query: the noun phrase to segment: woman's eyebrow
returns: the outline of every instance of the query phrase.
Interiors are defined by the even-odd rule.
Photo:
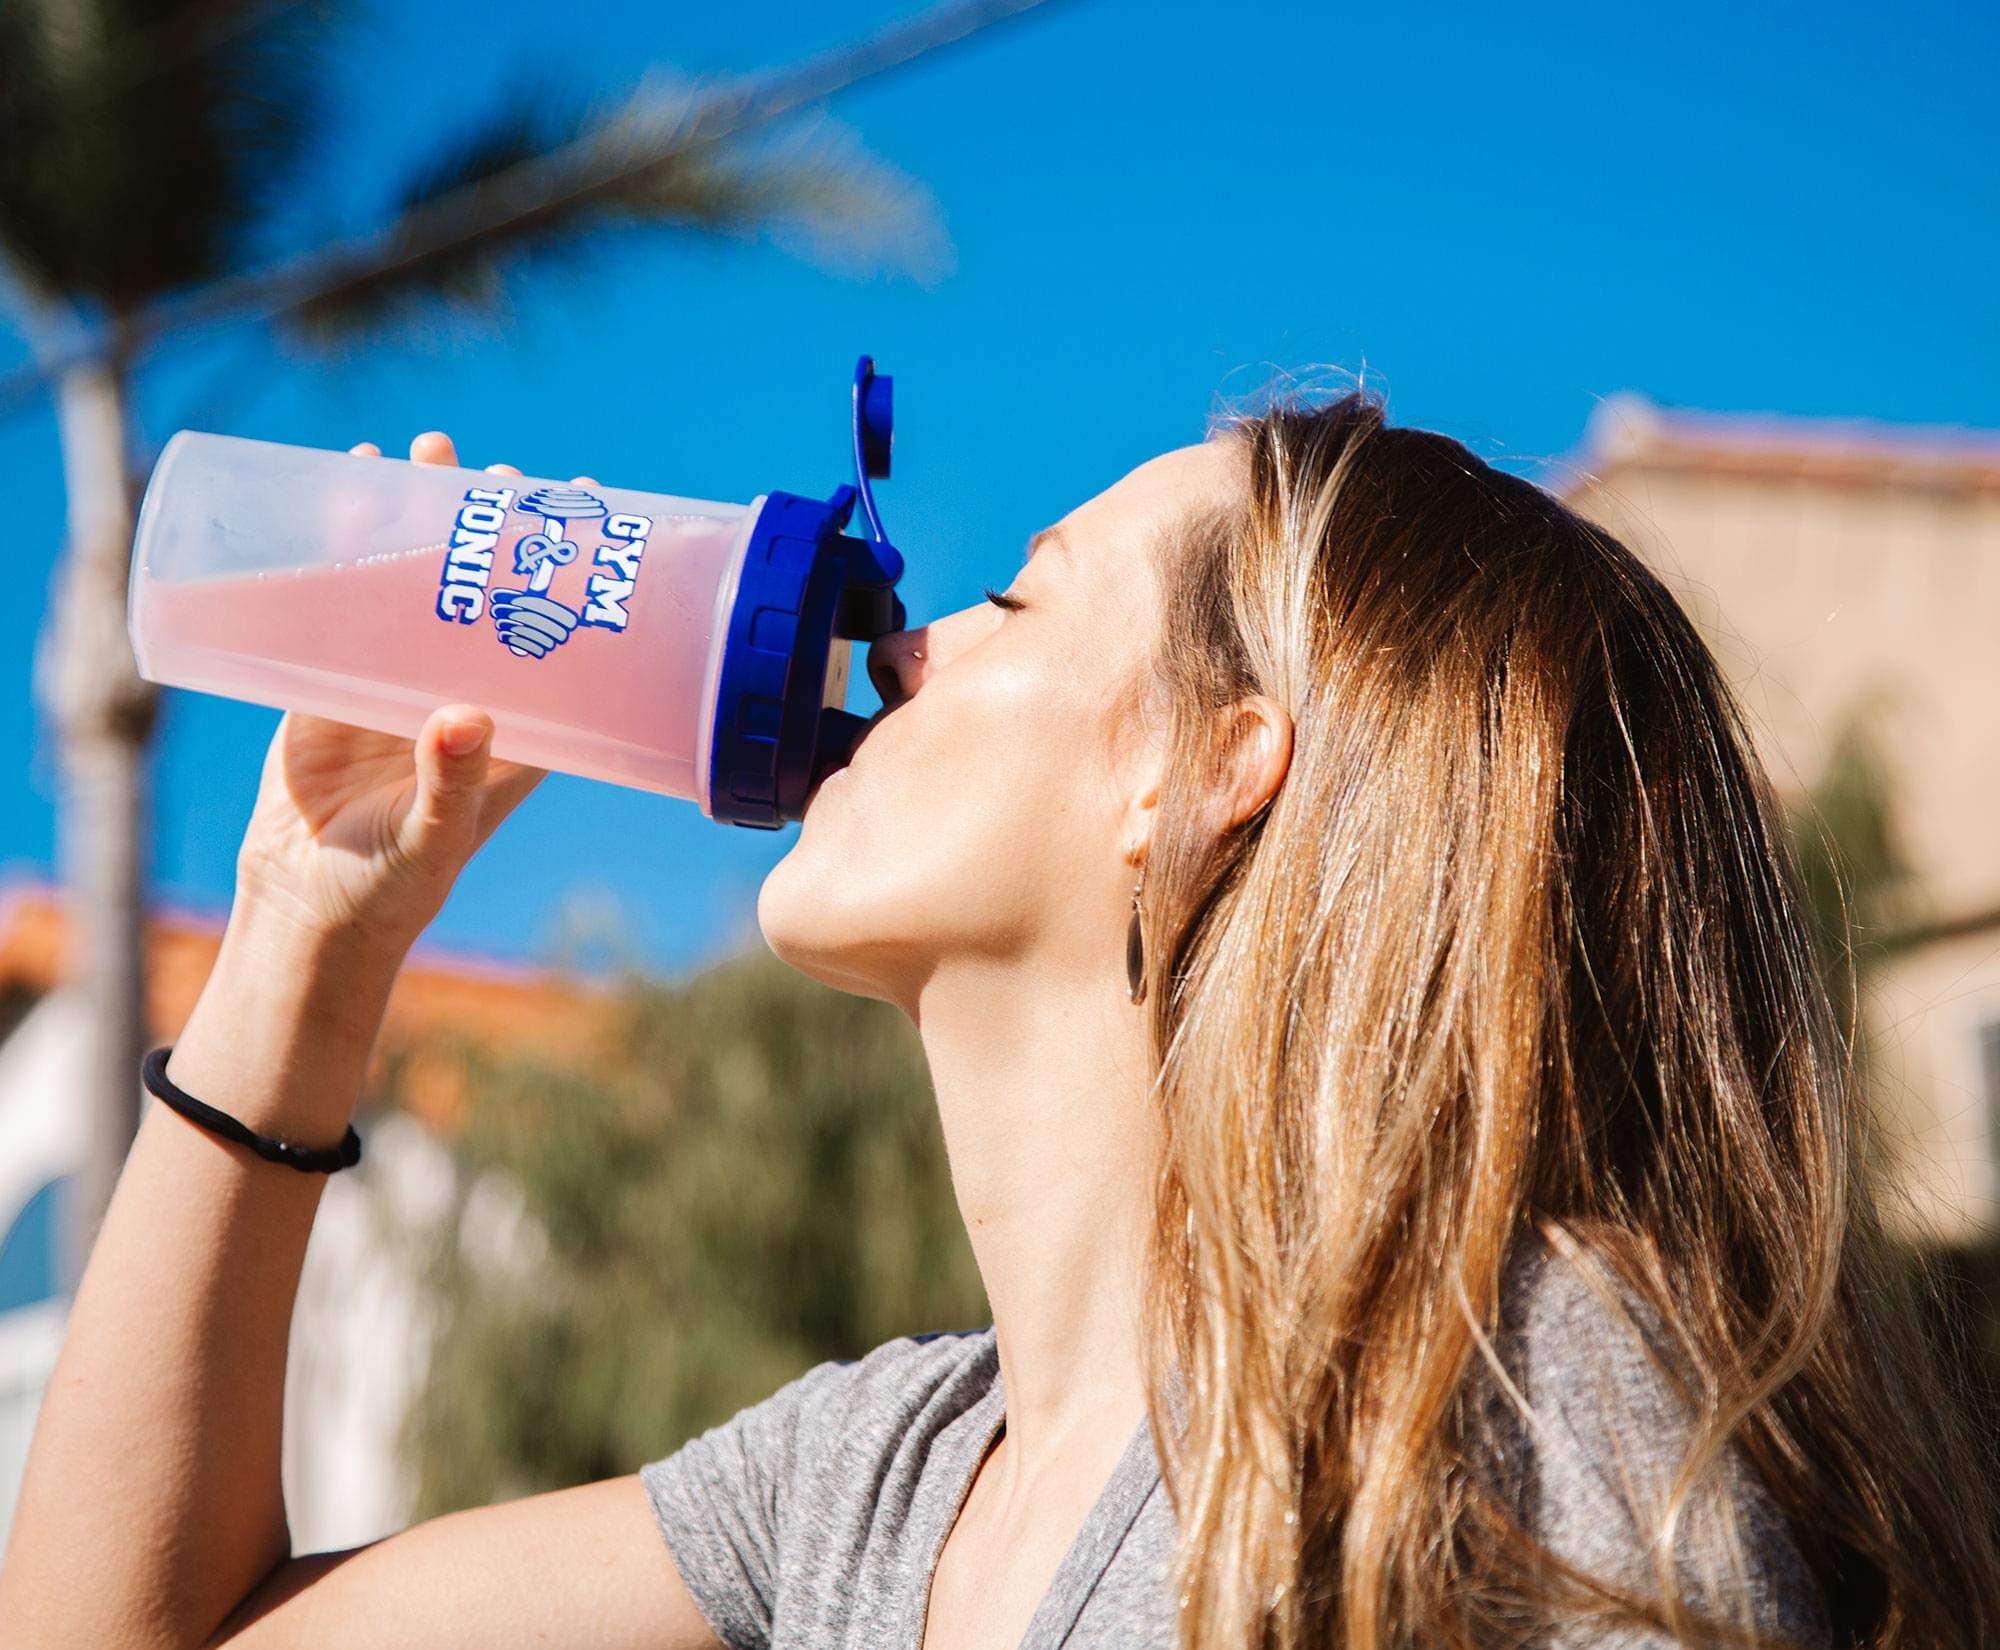
[[[1058,549],[1067,550],[1067,545],[1058,523],[1038,531],[1029,540],[1023,563],[1024,567],[1046,544]]]

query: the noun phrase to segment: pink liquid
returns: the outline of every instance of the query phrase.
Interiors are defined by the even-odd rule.
[[[311,568],[146,585],[139,625],[144,671],[153,680],[302,711],[409,737],[438,704],[474,702],[494,713],[494,755],[694,800],[706,789],[696,778],[719,590],[743,523],[693,516],[654,519],[626,593],[591,599],[594,534],[537,595],[580,619],[572,628],[528,615],[529,646],[546,645],[541,655],[511,651],[502,622],[531,583],[515,569],[515,543],[536,528],[515,518],[502,531],[486,585],[445,595],[446,548],[441,544]]]

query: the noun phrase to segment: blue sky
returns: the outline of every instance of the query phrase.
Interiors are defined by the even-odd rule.
[[[930,281],[823,269],[767,242],[699,242],[651,231],[519,280],[503,327],[332,359],[275,350],[247,331],[179,347],[147,370],[138,415],[155,445],[182,424],[329,448],[446,428],[466,461],[721,498],[828,489],[847,477],[844,380],[863,349],[898,378],[897,475],[881,492],[885,520],[911,565],[902,589],[915,624],[1011,577],[1026,536],[1152,453],[1197,438],[1216,395],[1250,392],[1276,368],[1367,368],[1399,421],[1447,429],[1493,459],[1526,463],[1572,449],[1597,398],[1629,388],[1674,405],[2000,427],[2000,171],[2000,13],[1974,6],[1407,7],[1063,0],[835,102],[830,111],[855,140],[926,187],[953,248],[951,271]],[[453,132],[535,54],[585,96],[619,95],[655,64],[695,73],[751,71],[816,51],[910,13],[913,5],[744,3],[703,9],[586,0],[555,59],[543,6],[433,0],[367,13],[328,63],[341,119],[297,219],[359,228],[429,141]],[[793,836],[713,826],[690,804],[558,775],[545,782],[470,866],[429,935],[439,945],[542,958],[591,913],[613,913],[641,958],[671,972],[755,939],[755,889]],[[19,603],[1,668],[0,879],[54,868],[55,770],[30,708],[29,655],[63,528],[54,418],[41,408],[0,422]],[[153,881],[160,898],[221,913],[275,711],[170,692],[159,745]],[[0,334],[0,371],[24,353]]]

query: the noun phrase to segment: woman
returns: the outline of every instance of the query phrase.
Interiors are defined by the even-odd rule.
[[[1855,1166],[1853,1092],[1767,792],[1713,663],[1672,600],[1628,552],[1541,492],[1357,396],[1227,421],[1201,444],[1150,461],[1040,535],[1012,589],[871,649],[885,711],[850,767],[825,781],[758,903],[773,951],[833,987],[897,1003],[919,1026],[993,1327],[898,1339],[855,1361],[827,1363],[635,1475],[437,1519],[354,1551],[291,1557],[278,1474],[285,1330],[320,1181],[266,1164],[160,1106],[148,1110],[77,1298],[0,1578],[0,1640],[42,1646],[894,1646],[897,1650],[1071,1646],[1982,1645],[2000,1628],[1990,1504],[1888,1268]],[[288,715],[270,750],[220,958],[170,1063],[174,1082],[265,1132],[320,1146],[341,1136],[395,968],[464,863],[541,775],[485,756],[486,714],[460,705],[434,713],[414,744]],[[435,433],[411,457],[456,461]]]

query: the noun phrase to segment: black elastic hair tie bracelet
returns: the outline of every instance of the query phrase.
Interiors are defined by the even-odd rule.
[[[330,1148],[304,1148],[288,1141],[257,1133],[237,1119],[183,1091],[166,1076],[165,1067],[173,1045],[161,1045],[148,1052],[142,1064],[142,1080],[151,1093],[203,1128],[254,1151],[259,1157],[304,1172],[331,1173],[357,1163],[361,1153],[361,1139],[350,1123],[340,1144]]]

